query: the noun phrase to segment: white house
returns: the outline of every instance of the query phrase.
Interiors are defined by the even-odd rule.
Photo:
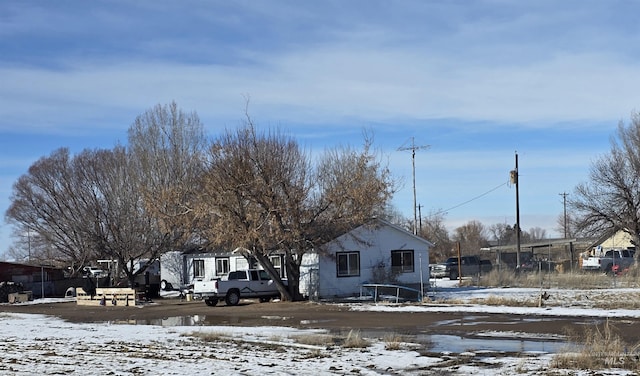
[[[174,251],[166,253],[160,258],[161,270],[161,289],[180,288],[193,284],[197,280],[212,280],[221,278],[230,272],[250,268],[258,268],[257,262],[253,258],[247,259],[242,252],[232,251],[210,251],[198,248],[187,251]],[[283,273],[281,266],[282,264],[282,256],[278,255],[273,255],[271,260],[275,268]]]
[[[357,295],[363,283],[392,283],[409,287],[422,291],[422,284],[429,281],[429,249],[432,243],[384,220],[378,219],[369,224],[360,226],[315,250],[308,252],[303,256],[301,268],[300,291],[302,295],[315,299],[343,297]],[[164,290],[167,286],[178,288],[191,284],[197,280],[211,280],[225,276],[228,272],[249,268],[259,268],[255,260],[245,258],[241,252],[222,251],[212,252],[200,249],[184,252],[169,252],[161,257],[161,285]],[[270,258],[274,266],[284,278],[282,255],[275,254]]]
[[[386,221],[377,219],[370,224],[360,226],[330,242],[319,249],[304,255],[301,270],[300,290],[303,295],[319,299],[352,296],[359,294],[362,284],[391,283],[412,287],[422,291],[423,282],[427,284],[429,276],[429,249],[434,245],[430,242]]]

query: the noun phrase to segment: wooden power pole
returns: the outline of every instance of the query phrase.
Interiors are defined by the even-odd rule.
[[[518,155],[516,151],[515,156],[515,169],[511,171],[510,178],[511,176],[511,183],[515,184],[516,198],[516,239],[517,243],[516,250],[516,271],[521,267],[521,260],[520,256],[521,252],[521,231],[520,220],[519,197],[519,185],[518,162]]]

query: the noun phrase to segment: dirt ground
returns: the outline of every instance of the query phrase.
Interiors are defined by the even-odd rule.
[[[182,301],[178,299],[159,299],[153,302],[133,307],[113,306],[79,306],[72,302],[25,305],[0,305],[0,312],[15,312],[41,314],[56,316],[71,322],[126,322],[140,324],[157,324],[167,319],[197,317],[200,325],[280,326],[300,328],[318,328],[341,332],[353,329],[380,331],[389,333],[408,334],[429,333],[468,335],[484,331],[512,331],[528,333],[552,334],[583,333],[585,326],[604,323],[601,319],[573,317],[549,317],[496,314],[376,312],[350,311],[346,305],[303,302],[279,302],[261,303],[244,299],[239,306],[226,306],[222,304],[215,307],[206,306],[202,301]],[[627,343],[640,343],[640,320],[634,319],[609,320]]]

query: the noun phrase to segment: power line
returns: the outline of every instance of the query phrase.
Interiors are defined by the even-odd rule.
[[[445,210],[442,210],[434,214],[435,215],[443,214],[446,213],[451,210],[458,208],[474,201],[481,198],[498,189],[508,184],[509,183],[505,182],[493,188],[488,191],[481,194],[461,203],[449,208]]]

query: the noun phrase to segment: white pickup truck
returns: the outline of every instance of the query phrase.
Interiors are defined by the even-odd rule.
[[[588,257],[582,259],[582,270],[592,270],[610,273],[616,271],[613,269],[621,270],[626,269],[634,263],[634,257],[635,251],[624,249],[619,250],[615,249],[614,250],[598,251],[592,256],[588,254]]]
[[[253,269],[230,272],[224,279],[217,279],[209,281],[194,281],[194,296],[203,299],[208,306],[215,306],[222,299],[230,306],[237,305],[242,298],[258,298],[262,302],[266,302],[273,298],[278,298],[280,294],[275,284],[266,271]]]

